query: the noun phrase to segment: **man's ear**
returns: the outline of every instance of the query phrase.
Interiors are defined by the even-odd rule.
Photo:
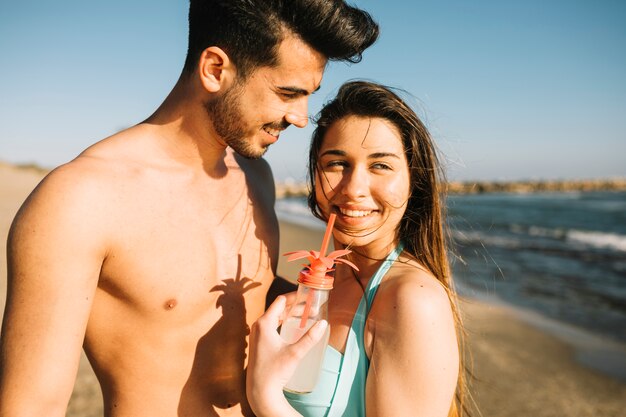
[[[208,92],[216,92],[222,89],[226,88],[232,84],[236,76],[236,70],[233,63],[225,52],[219,47],[212,46],[205,49],[202,53],[198,62],[198,70],[201,83]]]

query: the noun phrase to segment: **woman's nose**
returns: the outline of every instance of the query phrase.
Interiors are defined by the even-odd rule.
[[[362,197],[367,196],[369,187],[369,177],[365,168],[355,167],[347,172],[343,179],[341,192],[347,197],[355,201]]]

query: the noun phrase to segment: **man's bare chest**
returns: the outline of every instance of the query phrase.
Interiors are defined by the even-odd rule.
[[[112,231],[112,245],[103,265],[99,286],[133,305],[148,308],[174,308],[181,305],[202,307],[207,303],[214,303],[221,293],[238,291],[242,294],[271,280],[272,249],[277,243],[277,231],[271,227],[272,221],[264,207],[255,205],[248,198],[221,198],[217,195],[212,199],[172,199],[171,195],[160,199],[152,198],[137,199],[123,212],[117,211],[118,227]]]

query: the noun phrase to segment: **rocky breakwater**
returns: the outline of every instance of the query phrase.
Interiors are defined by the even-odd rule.
[[[563,180],[509,181],[480,181],[450,182],[447,189],[450,194],[469,194],[492,193],[527,193],[550,192],[569,192],[578,191],[582,192],[601,191],[626,191],[626,178],[614,178],[612,179]]]

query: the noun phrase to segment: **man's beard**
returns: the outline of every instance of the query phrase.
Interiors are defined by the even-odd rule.
[[[262,157],[267,150],[267,147],[256,149],[250,142],[245,139],[245,129],[241,124],[244,119],[240,107],[240,101],[243,90],[242,86],[238,81],[220,96],[204,103],[207,114],[213,125],[215,131],[235,152],[244,157],[250,159],[257,159]]]

